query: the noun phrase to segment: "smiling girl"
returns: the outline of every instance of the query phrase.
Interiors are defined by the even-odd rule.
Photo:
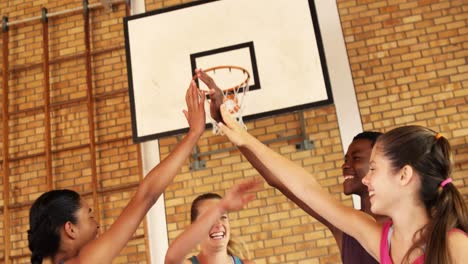
[[[431,130],[420,126],[407,126],[394,129],[379,137],[372,151],[369,172],[362,182],[368,187],[371,204],[371,211],[375,214],[384,215],[393,219],[383,224],[378,223],[369,215],[344,206],[319,185],[316,179],[300,166],[275,152],[246,132],[229,114],[223,104],[220,111],[225,124],[219,123],[220,130],[236,145],[243,150],[242,153],[248,153],[254,156],[266,172],[271,173],[290,191],[314,211],[342,231],[357,239],[364,248],[376,259],[385,264],[396,263],[428,263],[432,264],[465,263],[468,258],[468,238],[466,234],[468,230],[468,210],[463,198],[453,183],[451,177],[452,167],[450,145],[446,138]]]
[[[233,187],[223,199],[219,194],[209,193],[198,196],[193,202],[191,208],[191,225],[175,239],[168,249],[165,260],[165,264],[203,264],[207,263],[228,264],[253,264],[254,262],[240,258],[238,249],[231,239],[230,226],[228,215],[228,211],[239,210],[255,197],[252,195],[246,195],[245,193],[256,188],[260,184],[255,180],[251,180]],[[192,251],[198,244],[200,244],[200,253],[187,259],[184,257]]]

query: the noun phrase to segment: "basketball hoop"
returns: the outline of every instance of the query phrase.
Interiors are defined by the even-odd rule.
[[[239,124],[246,129],[246,127],[242,119],[243,115],[243,110],[245,107],[245,97],[248,91],[249,87],[250,73],[245,69],[241,67],[237,66],[232,66],[229,65],[225,66],[218,66],[202,70],[206,73],[218,84],[217,80],[218,81],[221,76],[216,76],[217,73],[223,77],[231,77],[237,79],[234,84],[227,84],[227,88],[218,86],[223,92],[223,103],[225,104],[226,108],[231,115],[236,118]],[[211,122],[213,125],[213,133],[218,135],[220,131],[216,121],[210,116]],[[234,71],[238,72],[237,76],[231,73]],[[198,78],[196,74],[193,78],[194,80]],[[223,72],[223,75],[218,73]],[[240,83],[238,81],[240,78]],[[224,84],[219,84],[221,86]]]

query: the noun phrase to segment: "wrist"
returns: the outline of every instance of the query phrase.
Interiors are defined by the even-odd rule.
[[[200,138],[204,131],[204,130],[197,131],[194,129],[190,128],[187,134],[187,137],[193,138],[198,140],[198,138]]]
[[[249,134],[250,133],[244,132],[243,132],[245,135],[244,139],[239,147],[243,147],[249,149],[254,148],[255,146],[256,138]]]
[[[218,210],[219,214],[222,214],[229,211],[228,209],[229,207],[226,200],[223,197],[223,200],[222,198],[218,204]]]

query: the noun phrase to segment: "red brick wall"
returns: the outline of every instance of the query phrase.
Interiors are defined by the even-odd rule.
[[[98,207],[94,208],[100,216],[101,229],[105,231],[120,213],[135,190],[141,178],[138,149],[131,139],[131,128],[122,19],[125,15],[125,5],[117,4],[113,12],[97,9],[90,9],[90,35],[92,80],[91,84],[94,96],[94,115],[95,137],[90,139],[88,118],[84,31],[83,11],[51,17],[49,23],[50,91],[51,108],[50,112],[52,179],[54,188],[67,188],[79,191],[92,206],[96,200]],[[29,251],[27,247],[28,212],[31,204],[40,194],[48,190],[45,152],[47,148],[45,143],[44,78],[42,63],[42,25],[39,19],[25,24],[10,27],[8,56],[10,72],[9,77],[9,179],[8,189],[1,180],[2,191],[9,189],[9,201],[10,263],[29,263]],[[1,15],[8,16],[10,22],[41,15],[41,7],[47,7],[50,14],[82,6],[82,1],[66,0],[62,1],[2,1],[0,5]],[[115,263],[147,263],[147,252],[145,230],[142,224]],[[2,195],[0,199],[1,210],[0,241],[0,262],[5,263],[5,227],[4,222],[5,202]],[[95,141],[96,173],[96,185],[93,184],[91,141]],[[90,6],[100,1],[90,1]],[[5,159],[2,154],[2,166]]]
[[[421,124],[439,131],[451,141],[455,154],[454,180],[464,196],[468,197],[468,88],[467,59],[468,41],[468,4],[461,1],[398,0],[394,1],[337,0],[338,7],[364,129],[385,131],[403,124]],[[122,18],[125,14],[125,6],[119,3],[113,13],[98,8],[90,11],[91,24],[92,78],[93,93],[96,97],[94,114],[95,126],[97,185],[93,186],[86,91],[82,11],[70,15],[51,18],[49,24],[50,79],[51,103],[56,105],[51,111],[53,187],[76,189],[93,205],[92,189],[96,190],[101,226],[104,231],[114,221],[133,193],[140,178],[138,147],[132,143]],[[32,200],[48,189],[45,150],[45,114],[43,110],[43,87],[41,22],[36,21],[9,28],[9,69],[9,183],[7,189],[2,176],[0,183],[2,190],[9,189],[9,242],[11,263],[29,263],[29,251],[27,247],[28,210]],[[264,188],[246,210],[231,214],[233,234],[246,242],[255,263],[340,263],[339,253],[331,233],[322,225],[304,213],[277,191],[264,184]],[[202,157],[207,168],[190,173],[188,161],[165,194],[169,239],[173,240],[189,223],[189,206],[194,197],[205,192],[223,192],[236,182],[259,175],[238,151],[232,150]],[[304,111],[307,138],[314,141],[315,149],[298,152],[295,146],[299,139],[277,141],[268,145],[307,169],[338,199],[351,206],[351,200],[341,193],[341,177],[342,150],[335,109],[333,105]],[[282,137],[300,135],[299,113],[290,113],[246,123],[250,132],[264,141]],[[12,21],[40,15],[42,5],[52,13],[80,6],[82,1],[73,0],[53,1],[22,1],[0,1],[0,12]],[[115,263],[146,263],[148,250],[143,223]],[[224,138],[207,131],[199,143],[200,152],[232,147]],[[4,199],[0,198],[0,262],[4,261],[5,246]],[[190,1],[172,1],[146,0],[146,10],[153,10]],[[178,140],[175,136],[159,141],[162,159],[172,150]]]

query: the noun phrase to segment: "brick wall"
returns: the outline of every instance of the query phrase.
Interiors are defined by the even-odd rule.
[[[51,105],[50,112],[52,183],[53,188],[66,188],[78,191],[94,208],[99,216],[102,231],[106,230],[119,214],[134,192],[141,177],[139,162],[138,146],[132,143],[122,18],[126,15],[125,5],[117,4],[113,13],[100,9],[90,9],[90,39],[92,79],[91,83],[94,97],[94,139],[90,140],[90,127],[88,119],[86,70],[83,11],[65,15],[58,15],[49,19],[50,99]],[[44,109],[44,75],[42,65],[42,25],[39,19],[25,24],[10,27],[8,56],[10,72],[9,77],[9,183],[7,189],[2,178],[1,185],[2,191],[9,189],[9,201],[10,263],[29,263],[29,251],[27,247],[28,212],[31,204],[40,194],[48,190],[46,164],[45,120],[47,115]],[[47,7],[50,14],[82,6],[81,0],[52,1],[2,1],[0,5],[1,15],[8,16],[10,22],[41,15],[41,7]],[[114,263],[147,263],[147,250],[143,223]],[[2,195],[0,199],[1,212],[0,239],[0,263],[5,263],[5,225],[4,221],[5,203]],[[96,184],[93,184],[91,141],[95,141],[96,175]],[[100,2],[96,0],[89,3],[91,5]],[[5,159],[2,155],[2,166]]]
[[[468,88],[468,68],[467,64],[468,50],[468,3],[462,0],[448,1],[425,0],[415,1],[355,1],[337,0],[360,111],[364,129],[386,131],[397,126],[408,124],[417,124],[429,127],[441,133],[450,140],[455,153],[455,164],[454,179],[467,199],[468,191]]]
[[[395,1],[337,0],[360,111],[364,129],[385,131],[403,124],[421,124],[439,131],[451,141],[455,154],[455,183],[464,195],[468,197],[468,88],[467,59],[468,41],[468,5],[462,1],[399,0]],[[52,108],[51,113],[53,188],[72,188],[83,194],[90,204],[94,204],[93,187],[96,193],[102,231],[107,229],[131,197],[140,178],[138,147],[132,143],[122,19],[125,15],[125,7],[118,4],[114,13],[99,9],[91,10],[92,85],[95,96],[95,127],[97,186],[93,186],[86,91],[82,12],[53,18],[49,22],[49,48],[51,64],[50,83]],[[29,263],[26,235],[29,206],[36,197],[48,189],[44,138],[45,116],[42,97],[43,87],[41,22],[37,21],[10,28],[9,55],[9,145],[9,222],[11,263]],[[255,263],[340,263],[339,253],[331,233],[322,225],[304,213],[277,191],[266,184],[246,210],[230,215],[233,234],[247,243]],[[351,206],[351,200],[341,193],[341,176],[342,151],[335,109],[332,105],[304,111],[307,138],[314,141],[315,148],[311,150],[296,150],[295,144],[301,139],[280,140],[281,136],[300,136],[299,113],[290,113],[246,123],[250,132],[263,141],[279,139],[268,146],[307,169],[338,199]],[[217,192],[222,194],[235,183],[258,174],[236,149],[204,156],[206,168],[191,173],[188,161],[165,194],[169,239],[173,240],[189,223],[189,206],[194,197],[205,192]],[[73,0],[53,1],[23,1],[0,1],[0,12],[12,21],[40,15],[42,5],[52,13],[80,6],[82,1]],[[143,223],[115,263],[146,263],[148,251]],[[232,147],[224,138],[207,131],[198,144],[201,152],[207,152]],[[2,195],[0,199],[0,262],[4,261],[5,203]],[[153,10],[190,1],[172,0],[146,0],[146,10]],[[175,147],[178,137],[171,137],[160,140],[160,150],[162,159]],[[2,177],[0,187],[6,191]]]
[[[330,232],[290,202],[278,191],[264,184],[264,189],[258,192],[257,198],[244,210],[231,214],[232,234],[246,243],[256,263],[309,263],[310,259],[333,262],[339,262],[334,240]],[[337,199],[341,199],[341,188],[338,184],[342,159],[339,133],[334,106],[329,106],[304,112],[309,138],[314,141],[315,146],[313,150],[296,151],[296,143],[301,142],[300,134],[299,113],[292,113],[246,123],[249,131],[261,140],[279,140],[269,145],[276,151],[298,163],[316,176],[321,184],[327,188]],[[191,201],[197,196],[206,192],[216,192],[223,195],[225,191],[238,182],[250,177],[255,177],[259,175],[236,149],[204,156],[202,160],[206,161],[206,168],[191,173],[187,166],[165,193],[169,237],[171,241],[188,225]],[[233,147],[223,136],[213,136],[210,130],[200,140],[200,152],[213,151]],[[162,158],[166,156],[176,143],[172,138],[160,140]],[[281,141],[281,137],[298,136],[294,139]],[[350,199],[346,199],[345,203],[351,205]]]

